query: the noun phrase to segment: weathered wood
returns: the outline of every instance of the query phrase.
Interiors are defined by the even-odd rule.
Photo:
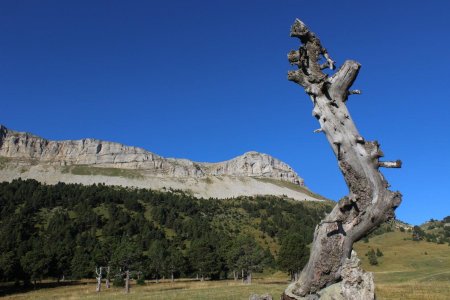
[[[125,272],[125,293],[130,293],[130,272],[131,271],[127,270]]]
[[[96,292],[100,292],[101,290],[102,271],[103,268],[101,267],[96,267],[95,271],[97,276],[96,278],[97,280]]]
[[[313,104],[313,116],[319,121],[320,127],[316,132],[323,132],[330,144],[349,189],[349,194],[343,198],[316,228],[310,258],[297,281],[288,286],[281,299],[293,299],[318,298],[320,290],[343,279],[342,268],[351,256],[353,244],[387,220],[394,217],[394,211],[401,201],[401,193],[387,190],[388,182],[379,171],[379,167],[400,167],[402,162],[379,162],[378,158],[384,156],[377,141],[365,141],[359,133],[345,104],[349,95],[361,93],[357,90],[349,90],[358,75],[360,64],[348,59],[331,77],[323,72],[325,65],[320,63],[321,58],[326,60],[327,67],[334,68],[334,63],[316,35],[308,29],[304,23],[297,19],[291,28],[291,36],[299,38],[302,44],[299,50],[290,51],[287,58],[291,64],[298,66],[298,70],[288,72],[288,79],[302,86],[310,97]]]
[[[105,284],[107,289],[111,288],[110,287],[110,266],[106,267],[106,280]]]

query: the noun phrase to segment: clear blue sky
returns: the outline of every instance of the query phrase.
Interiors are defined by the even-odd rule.
[[[450,122],[450,40],[450,2],[446,1],[275,1],[180,1],[0,1],[0,123],[17,130],[32,132],[50,139],[76,139],[91,137],[139,146],[166,157],[181,157],[199,161],[222,161],[252,150],[270,154],[288,163],[303,177],[311,189],[333,199],[338,199],[348,192],[324,135],[312,133],[318,123],[311,115],[312,104],[300,87],[286,80],[286,72],[290,68],[285,54],[298,46],[298,41],[289,37],[290,24],[299,16],[319,37],[339,66],[346,59],[355,59],[363,65],[354,87],[363,91],[363,95],[351,97],[348,106],[361,133],[365,139],[379,139],[387,159],[403,159],[404,168],[384,171],[393,188],[404,193],[403,203],[396,213],[400,219],[416,224],[432,218],[441,218],[450,214]]]

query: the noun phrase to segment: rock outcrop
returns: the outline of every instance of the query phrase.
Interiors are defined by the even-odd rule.
[[[375,300],[375,289],[373,273],[362,270],[360,260],[357,256],[356,252],[352,251],[350,258],[346,258],[342,266],[341,276],[342,276],[341,280],[338,282],[328,286],[313,294],[306,295],[305,297],[299,297],[299,299],[306,300],[347,300],[351,299],[358,300]],[[298,284],[297,282],[290,284],[294,286]],[[281,298],[286,299],[287,297]]]
[[[255,152],[248,152],[231,160],[215,163],[194,162],[186,159],[165,158],[140,148],[92,139],[57,141],[51,141],[29,133],[19,132],[0,126],[0,181],[11,181],[15,179],[34,179],[47,184],[55,184],[59,182],[71,183],[116,185],[159,190],[182,190],[196,197],[213,198],[221,199],[242,196],[269,195],[285,197],[297,200],[324,200],[325,198],[313,193],[303,186],[303,181],[292,168],[283,162],[266,154]]]
[[[281,161],[266,154],[255,152],[249,152],[228,161],[215,163],[194,162],[186,159],[165,158],[138,147],[128,146],[112,142],[107,142],[95,139],[90,139],[59,141],[52,141],[27,133],[14,131],[0,125],[0,156],[13,159],[28,160],[36,163],[57,166],[83,165],[110,168],[145,170],[156,176],[179,177],[232,176],[263,177],[286,181],[299,185],[303,185],[303,181],[291,167]]]
[[[350,259],[346,259],[342,267],[342,281],[334,284],[324,289],[319,292],[320,299],[325,300],[343,300],[354,299],[375,300],[375,288],[373,274],[362,270],[360,266],[360,261],[355,251],[352,251]]]

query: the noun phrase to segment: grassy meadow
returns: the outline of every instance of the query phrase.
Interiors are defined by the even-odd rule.
[[[446,244],[439,244],[422,241],[418,242],[411,240],[411,233],[397,231],[390,232],[371,238],[368,243],[360,242],[356,244],[355,249],[362,261],[364,269],[374,273],[378,299],[450,299],[450,246]],[[385,254],[381,257],[378,257],[379,264],[375,266],[371,266],[368,261],[366,254],[372,248],[376,250],[378,248]]]
[[[112,176],[128,178],[135,179],[143,178],[143,177],[139,170],[129,169],[114,168],[94,167],[86,165],[75,165],[73,166],[67,166],[62,169],[62,173],[70,173],[76,175],[89,175]]]
[[[55,288],[42,289],[21,294],[17,294],[5,297],[5,299],[150,299],[154,300],[163,299],[183,300],[190,299],[194,300],[219,299],[247,299],[253,293],[269,293],[273,295],[280,295],[288,282],[272,281],[265,279],[263,280],[257,280],[251,285],[242,284],[240,281],[236,282],[232,280],[222,281],[192,281],[178,280],[173,283],[167,281],[163,281],[157,284],[153,282],[148,283],[144,286],[133,285],[128,295],[124,293],[122,288],[116,288],[104,289],[99,293],[95,293],[95,281],[83,282],[78,285],[74,285]]]
[[[374,273],[378,299],[428,299],[439,300],[450,299],[450,247],[446,244],[438,244],[421,241],[417,242],[410,240],[411,234],[397,231],[387,233],[371,238],[368,243],[360,242],[355,246],[364,268]],[[231,280],[213,281],[177,280],[173,283],[169,281],[161,281],[160,283],[148,282],[143,286],[135,285],[133,281],[130,294],[126,295],[121,288],[103,289],[101,293],[95,293],[95,280],[75,282],[71,285],[33,290],[26,292],[6,295],[3,299],[156,299],[181,299],[185,300],[194,299],[248,299],[251,294],[255,293],[259,294],[268,293],[273,295],[276,300],[288,283],[286,275],[280,272],[271,275],[263,274],[256,275],[252,286]],[[371,249],[379,248],[384,255],[378,258],[379,263],[376,267],[369,265],[368,258],[364,255]]]

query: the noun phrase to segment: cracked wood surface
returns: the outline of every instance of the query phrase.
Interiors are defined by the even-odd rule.
[[[361,94],[360,90],[349,90],[358,75],[360,63],[348,59],[331,77],[322,71],[326,68],[334,69],[335,63],[314,33],[309,30],[303,22],[297,19],[291,27],[291,37],[298,37],[302,45],[298,50],[289,51],[288,58],[290,63],[297,66],[298,70],[288,71],[288,79],[302,86],[313,102],[313,115],[319,122],[320,128],[314,131],[324,133],[337,159],[339,167],[344,177],[350,193],[341,199],[335,207],[315,229],[310,258],[297,281],[288,286],[281,299],[317,299],[319,290],[342,280],[342,266],[346,259],[350,258],[353,244],[384,222],[394,217],[394,211],[401,201],[401,193],[388,190],[389,184],[379,170],[380,167],[401,167],[401,161],[389,162],[380,162],[379,158],[384,155],[377,141],[366,141],[359,133],[345,104],[350,95]]]

